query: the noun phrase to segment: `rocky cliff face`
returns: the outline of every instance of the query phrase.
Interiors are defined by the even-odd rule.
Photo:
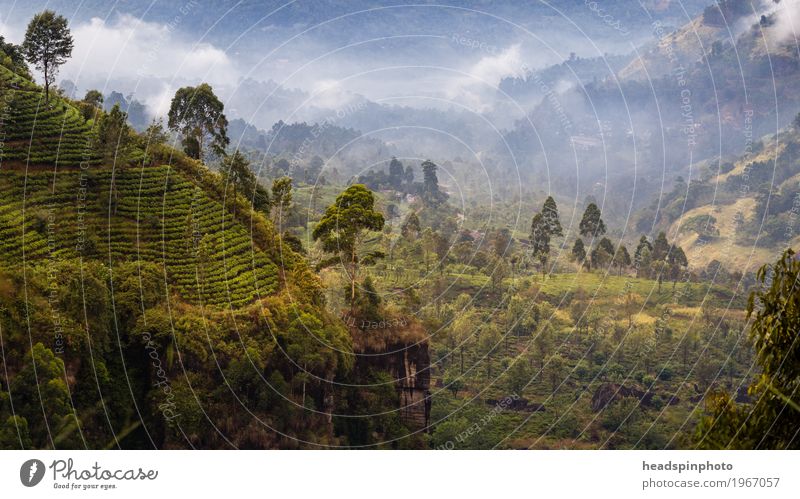
[[[354,326],[350,327],[356,359],[356,370],[365,372],[371,369],[387,372],[394,381],[399,398],[399,408],[401,420],[406,427],[413,431],[425,430],[429,427],[431,403],[430,396],[430,359],[427,336],[421,326],[415,322],[400,323],[392,322],[392,326],[381,329],[360,329]]]
[[[401,420],[412,430],[427,429],[429,425],[431,404],[430,393],[430,361],[427,341],[426,343],[407,346],[402,349],[402,353],[395,354],[394,358],[402,355],[402,362],[397,372],[397,387],[400,397]]]

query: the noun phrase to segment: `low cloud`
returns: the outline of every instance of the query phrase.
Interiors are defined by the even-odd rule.
[[[498,54],[483,57],[470,69],[469,73],[476,78],[483,81],[499,83],[500,79],[507,76],[517,76],[522,74],[522,69],[523,65],[522,61],[520,44],[514,44]]]
[[[21,43],[24,36],[24,27],[22,30],[18,29],[15,29],[15,27],[7,22],[0,15],[0,35],[4,36],[7,42],[12,42],[17,44]]]
[[[520,44],[514,44],[506,48],[483,56],[475,63],[465,71],[466,75],[454,79],[449,86],[447,93],[448,98],[471,107],[479,111],[487,111],[493,101],[493,97],[500,82],[504,77],[513,76],[521,76],[524,72],[525,67],[522,56]]]
[[[793,41],[797,39],[798,30],[800,29],[800,0],[782,0],[775,8],[776,14],[775,19],[775,23],[771,28],[772,33],[780,42]]]
[[[173,26],[158,23],[146,22],[129,15],[121,15],[111,22],[94,17],[87,23],[72,25],[75,46],[72,57],[60,71],[60,78],[73,80],[79,89],[97,88],[105,93],[115,90],[125,93],[135,93],[137,99],[146,103],[156,113],[165,112],[165,104],[179,86],[205,81],[218,86],[235,84],[239,77],[235,64],[223,50],[208,43],[193,43],[184,39]]]

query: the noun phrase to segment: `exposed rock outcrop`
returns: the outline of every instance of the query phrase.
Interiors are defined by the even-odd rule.
[[[644,405],[649,406],[653,404],[653,397],[657,394],[652,391],[643,389],[636,386],[627,386],[614,383],[603,383],[596,389],[591,401],[591,408],[594,412],[598,412],[602,410],[612,402],[627,397],[635,397]],[[667,404],[672,405],[679,403],[679,398],[675,396],[667,395],[662,397]]]
[[[371,369],[387,372],[395,382],[395,386],[399,397],[399,408],[401,420],[410,430],[420,430],[429,428],[431,403],[430,394],[430,358],[426,332],[416,320],[400,321],[385,321],[392,326],[383,328],[372,328],[363,330],[349,323],[355,353],[357,354],[356,369],[365,371]]]

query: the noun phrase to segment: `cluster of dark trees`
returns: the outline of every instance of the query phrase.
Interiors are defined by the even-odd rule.
[[[414,183],[414,168],[410,165],[404,166],[402,162],[394,156],[389,163],[388,174],[384,169],[376,170],[371,170],[357,177],[357,182],[365,185],[371,189],[376,190],[385,190],[389,189],[404,193],[411,193],[416,192],[417,188]]]
[[[607,229],[602,217],[601,211],[595,203],[589,203],[584,212],[579,225],[579,234],[572,246],[571,255],[574,261],[586,267],[586,269],[616,267],[620,274],[625,269],[632,267],[636,270],[637,276],[656,277],[660,280],[667,275],[676,280],[682,268],[688,267],[688,261],[682,248],[668,242],[664,232],[660,232],[652,244],[645,235],[641,236],[633,258],[625,245],[621,243],[615,246],[611,240],[605,236]],[[534,215],[531,225],[530,248],[532,257],[540,265],[541,271],[545,274],[551,250],[551,238],[564,236],[559,219],[557,204],[550,195],[546,200],[540,212]],[[585,244],[583,238],[597,242],[594,246]]]
[[[646,236],[642,235],[636,249],[634,260],[634,265],[637,275],[657,279],[661,283],[666,277],[676,282],[684,268],[689,266],[684,250],[677,245],[668,243],[665,232],[661,231],[652,243],[648,240]]]
[[[394,156],[389,163],[388,172],[381,170],[371,170],[364,174],[357,177],[356,181],[374,190],[393,190],[403,194],[410,194],[419,195],[430,206],[439,206],[447,200],[448,195],[440,189],[437,172],[438,166],[431,160],[424,160],[420,165],[423,175],[423,182],[414,182],[414,168],[410,165],[405,165]]]
[[[4,36],[0,35],[0,64],[8,68],[18,74],[30,77],[29,71],[26,62],[26,56],[22,48],[22,47],[6,41]]]

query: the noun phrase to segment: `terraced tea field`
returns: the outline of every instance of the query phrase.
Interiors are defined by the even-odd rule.
[[[97,258],[111,266],[121,261],[138,260],[158,263],[163,266],[166,284],[170,293],[177,293],[189,303],[239,306],[275,291],[278,285],[278,268],[268,255],[252,243],[249,231],[231,215],[230,211],[184,175],[166,166],[117,170],[94,168],[54,172],[14,170],[0,171],[0,261],[9,266],[44,262],[51,258]]]
[[[92,120],[85,120],[79,110],[63,99],[52,95],[46,105],[41,88],[0,65],[0,86],[3,96],[2,117],[3,133],[0,150],[0,163],[21,162],[27,165],[50,164],[61,166],[84,164],[97,164],[100,160],[91,147],[94,133]]]

